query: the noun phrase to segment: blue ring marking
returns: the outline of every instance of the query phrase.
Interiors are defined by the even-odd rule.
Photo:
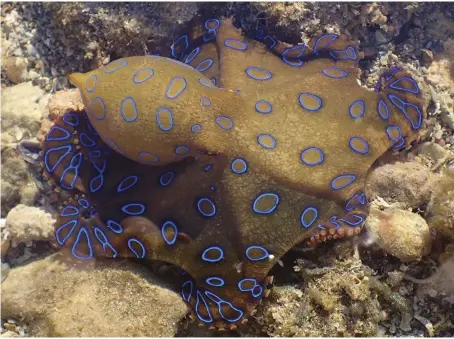
[[[364,218],[361,216],[356,214],[352,214],[352,216],[356,218],[356,221],[353,222],[349,220],[341,218],[337,220],[344,222],[350,226],[357,226],[364,222]]]
[[[46,136],[46,140],[49,141],[60,141],[69,139],[71,136],[71,134],[65,129],[64,128],[57,125],[54,125],[47,134]],[[54,137],[50,134],[52,134],[57,130],[65,133],[65,136],[58,137]]]
[[[71,160],[70,164],[63,172],[60,178],[60,186],[61,186],[66,189],[70,190],[74,188],[76,181],[77,181],[79,168],[83,158],[82,154],[80,152],[73,156]],[[70,185],[68,186],[64,181],[65,176],[74,169],[74,173],[73,178]]]
[[[211,185],[213,186],[210,186],[210,190],[213,191],[215,191],[215,186]]]
[[[214,165],[210,164],[208,165],[204,168],[205,173],[206,172],[209,171],[212,167]]]
[[[257,246],[253,245],[255,246],[250,246],[246,249],[245,253],[248,259],[252,261],[258,261],[268,259],[270,254],[269,253],[264,247],[260,246]],[[250,250],[254,250],[252,249],[258,249],[262,251],[263,253],[263,255],[259,257],[255,258],[251,257],[251,256],[249,253]]]
[[[171,110],[170,109],[165,107],[162,107],[158,109],[156,113],[156,117],[157,123],[160,129],[167,132],[173,128],[173,123],[174,123],[173,119],[173,115]],[[170,120],[170,126],[167,128],[164,127],[161,123],[160,115],[162,111],[164,111],[166,112],[168,117]]]
[[[394,66],[392,67],[381,76],[384,76],[386,80],[387,81],[388,81],[397,73],[402,71],[403,69],[397,66]]]
[[[175,148],[175,153],[178,155],[184,155],[190,152],[190,151],[189,147],[188,147],[184,145],[180,145]]]
[[[154,161],[151,161],[155,163],[159,161],[159,157],[151,153],[144,151],[143,151],[139,153],[138,156],[141,160],[143,160],[142,157],[146,155],[154,157]]]
[[[309,93],[301,93],[298,98],[298,100],[300,104],[301,107],[309,111],[314,112],[319,110],[322,106],[322,99],[316,95]],[[315,108],[305,107],[305,106],[302,101],[302,98],[305,97],[305,96],[314,98],[318,103],[318,106]]]
[[[110,230],[117,234],[119,234],[123,232],[123,227],[117,222],[113,220],[107,220],[106,225]]]
[[[366,205],[366,197],[364,193],[363,192],[360,196],[359,201],[359,203],[364,205],[365,203]]]
[[[389,125],[386,129],[386,133],[388,137],[391,141],[398,141],[401,137],[401,131],[399,126],[391,125]],[[391,135],[391,130],[393,130],[396,129],[398,130],[398,136],[397,138],[393,138]]]
[[[358,56],[357,55],[356,50],[351,46],[349,46],[346,51],[347,55],[347,57],[351,60],[356,60]]]
[[[104,67],[105,74],[106,73],[112,73],[118,70],[127,66],[128,64],[127,60],[123,59],[119,59],[114,61],[113,61]],[[109,70],[107,67],[110,65],[115,64],[113,63],[119,64],[119,66],[114,68],[114,69]]]
[[[358,204],[364,204],[365,202],[365,197],[364,193],[359,194],[357,193],[353,195],[346,204],[345,206],[345,210],[348,212],[353,210]]]
[[[72,247],[72,252],[73,256],[79,259],[83,260],[87,260],[93,258],[93,250],[90,237],[88,232],[85,227],[81,227],[77,235],[76,241],[74,243]],[[85,256],[80,256],[76,254],[76,248],[79,244],[83,235],[86,237],[86,241],[89,249],[89,254]]]
[[[186,81],[183,77],[177,76],[172,79],[167,88],[165,94],[167,98],[172,100],[176,98],[185,90],[187,86],[187,82]],[[167,93],[169,93],[169,90],[174,82],[179,79],[183,80],[184,84],[184,87],[179,90],[175,95],[171,96]]]
[[[85,90],[90,93],[94,92],[96,88],[98,78],[96,74],[92,74],[86,79],[85,86]],[[88,81],[92,78],[94,78],[94,83],[92,88],[90,90],[87,85]]]
[[[66,145],[64,146],[56,147],[48,149],[45,154],[44,158],[46,169],[49,173],[52,173],[60,164],[66,156],[72,153],[72,146],[70,145]],[[54,167],[50,168],[49,163],[49,156],[51,152],[59,151],[61,150],[66,150],[66,152],[62,155],[59,158],[53,166]]]
[[[106,168],[106,160],[103,160],[101,161],[102,165],[101,167],[96,163],[95,162],[91,164],[96,168],[96,169],[98,172],[103,173],[104,173],[104,172]]]
[[[116,258],[118,255],[118,253],[112,245],[107,238],[107,237],[103,231],[99,228],[96,226],[94,226],[94,233],[96,238],[102,246],[103,248],[104,253],[108,254],[106,250],[107,247],[109,247],[114,254],[113,253],[113,258]]]
[[[98,190],[102,188],[104,182],[104,178],[102,173],[99,174],[99,175],[91,179],[90,184],[90,192],[93,193],[97,192]],[[97,181],[100,180],[100,182],[99,183],[95,182]]]
[[[197,294],[196,301],[195,310],[198,318],[202,321],[206,323],[210,323],[213,322],[213,319],[211,315],[210,310],[206,301],[202,294],[197,289],[196,296]],[[202,300],[203,303],[206,309],[208,316],[207,318],[204,318],[199,311],[200,300]]]
[[[140,70],[139,70],[134,73],[133,78],[133,82],[136,84],[141,84],[150,79],[154,74],[154,70],[151,68],[145,68]],[[150,72],[150,74],[144,78],[145,79],[139,81],[135,79],[142,73],[145,72]]]
[[[161,186],[165,187],[169,185],[172,181],[174,177],[174,172],[170,171],[169,172],[163,173],[160,177],[159,181]]]
[[[88,124],[86,125],[91,133],[97,136],[99,136],[99,135],[94,129],[91,125],[92,124]]]
[[[322,70],[322,73],[327,76],[334,79],[338,79],[343,78],[348,76],[348,73],[336,67],[329,67]],[[329,74],[328,73],[329,70],[341,71],[341,75],[337,76],[333,76]]]
[[[282,56],[282,60],[287,64],[293,67],[301,67],[304,63],[300,60],[292,61],[294,60],[289,60],[286,56]]]
[[[79,118],[76,114],[70,113],[66,113],[65,115],[64,113],[63,120],[64,122],[74,127],[78,126],[79,124]],[[76,122],[73,122],[69,120],[66,119],[71,118],[75,119]]]
[[[204,250],[201,256],[202,260],[213,263],[216,262],[218,262],[223,259],[224,253],[222,249],[218,246],[211,246]],[[206,256],[209,251],[219,251],[218,258],[212,259],[206,257]]]
[[[319,37],[314,45],[314,50],[313,54],[316,55],[317,55],[320,50],[327,47],[338,38],[338,35],[334,34],[325,34],[320,37]],[[331,39],[327,42],[321,46],[319,46],[321,40],[325,38],[326,37],[330,37]]]
[[[263,38],[264,31],[262,30],[258,30],[256,33],[256,37],[258,40],[262,40]]]
[[[238,289],[243,292],[250,292],[253,297],[256,298],[260,297],[260,296],[263,292],[263,288],[258,284],[257,283],[256,279],[249,278],[245,278],[241,280],[240,280],[237,284]],[[244,284],[246,282],[251,282],[255,285],[253,287],[247,288],[242,286],[243,282]],[[256,288],[259,288],[259,292],[258,293],[254,292]]]
[[[320,164],[324,162],[324,155],[323,151],[319,148],[315,147],[310,147],[306,149],[301,153],[301,161],[305,164],[309,166],[315,166]],[[304,158],[304,154],[309,151],[311,151],[312,150],[317,150],[320,156],[320,160],[316,162],[307,162]]]
[[[211,82],[215,85],[216,85],[216,78],[211,78]]]
[[[60,246],[62,246],[72,234],[75,229],[79,223],[79,220],[77,219],[73,219],[60,226],[56,231],[56,232],[55,236]],[[70,226],[71,226],[71,228],[63,239],[61,239],[61,235],[60,234],[63,229],[68,229],[66,228]]]
[[[225,39],[224,44],[227,47],[233,49],[242,51],[247,50],[247,44],[238,40],[232,39]],[[238,43],[241,47],[238,47],[234,46],[234,43]]]
[[[126,122],[131,122],[135,121],[138,117],[138,113],[137,106],[135,100],[131,97],[126,97],[121,103],[120,107],[120,111],[123,118]],[[124,106],[126,102],[127,101],[132,101],[134,109],[135,116],[132,118],[127,118],[124,113]]]
[[[123,179],[120,183],[117,188],[117,192],[122,192],[127,190],[133,186],[138,182],[138,176],[132,175]],[[127,181],[131,181],[130,183],[126,183]],[[132,178],[132,182],[131,180]]]
[[[352,150],[360,154],[367,154],[369,151],[369,144],[363,138],[359,137],[351,137],[349,141],[349,145]],[[353,141],[354,141],[357,140],[361,142],[364,146],[364,150],[360,150],[355,148],[353,145]]]
[[[189,45],[188,40],[188,35],[184,35],[180,37],[172,44],[171,49],[172,56],[177,59],[178,59],[182,56],[183,56]],[[179,42],[182,38],[184,41],[185,46],[183,50],[181,51],[179,55],[176,55],[175,47]]]
[[[99,158],[101,155],[101,151],[99,150],[93,150],[95,151],[90,151],[89,153],[89,157],[92,158]]]
[[[355,60],[357,59],[357,55],[356,52],[353,47],[349,46],[346,50],[335,50],[330,52],[331,57],[336,60]]]
[[[137,216],[143,214],[145,211],[145,205],[144,205],[140,203],[129,203],[131,204],[127,204],[121,207],[121,210],[125,213],[132,216]],[[128,209],[138,207],[139,209],[139,211],[131,211]]]
[[[316,207],[310,206],[311,207],[307,207],[302,213],[300,219],[301,225],[306,229],[313,225],[313,224],[316,220],[318,217],[318,211]],[[313,218],[308,222],[306,222],[304,218],[307,212],[314,212],[315,214]]]
[[[336,177],[332,180],[330,184],[332,189],[334,190],[338,190],[342,189],[346,187],[355,181],[356,177],[355,175],[351,174],[347,174],[343,175],[340,175]],[[336,180],[341,179],[343,178],[349,178],[348,182],[343,185],[339,186],[338,186],[335,184]]]
[[[259,145],[266,149],[273,149],[277,146],[277,142],[275,138],[269,134],[260,134],[257,138],[257,143],[258,141]],[[261,139],[264,137],[271,137],[273,141],[273,145],[271,146],[266,146]]]
[[[82,145],[86,147],[94,147],[96,144],[97,143],[86,134],[87,133],[82,132],[79,139]]]
[[[194,68],[198,71],[201,72],[203,72],[207,70],[213,65],[214,61],[212,58],[207,58],[203,60]]]
[[[280,199],[278,195],[274,193],[263,193],[261,194],[255,198],[252,208],[255,213],[262,214],[271,214],[277,207],[280,201]],[[273,206],[267,210],[259,210],[257,207],[257,203],[260,201],[258,200],[269,196],[273,197],[275,201]]]
[[[214,87],[213,86],[212,82],[207,80],[203,78],[200,78],[199,81],[199,83],[206,87],[210,88]]]
[[[91,102],[91,106],[94,106],[94,102],[96,101],[100,101],[101,104],[103,109],[103,115],[99,117],[99,116],[93,113],[95,119],[99,120],[103,120],[105,118],[106,114],[106,107],[104,102],[102,98],[98,97],[95,97]]]
[[[234,306],[229,302],[225,301],[215,294],[209,291],[205,291],[205,295],[214,302],[218,305],[218,312],[221,317],[225,320],[232,323],[238,321],[243,316],[244,312]],[[222,304],[226,304],[232,309],[238,313],[239,313],[238,317],[234,318],[227,318],[223,313],[222,308]]]
[[[267,114],[271,113],[272,111],[272,106],[268,101],[264,100],[260,100],[256,102],[255,107],[255,108],[258,113]],[[260,104],[264,104],[268,106],[267,110],[260,110],[259,107]]]
[[[178,229],[175,223],[171,221],[165,221],[162,226],[161,233],[163,238],[168,245],[172,245],[176,242],[178,233]],[[174,235],[172,239],[168,239],[166,236],[165,232],[167,228],[171,227],[174,231]]]
[[[215,215],[216,213],[216,207],[213,201],[212,202],[209,198],[203,197],[205,198],[200,198],[197,202],[197,206],[199,213],[206,217],[211,217]],[[200,208],[202,202],[208,202],[211,207],[211,212],[207,213],[206,214],[203,210],[202,212],[201,206]]]
[[[414,79],[413,79],[409,77],[406,76],[399,78],[389,85],[389,87],[393,89],[410,93],[414,94],[418,94],[419,92],[419,88],[417,84]],[[397,84],[403,80],[407,80],[410,81],[413,85],[414,87],[412,91],[410,88],[410,90],[403,87],[399,87]]]
[[[193,289],[193,282],[191,280],[187,280],[189,281],[184,282],[181,288],[181,293],[183,300],[184,300],[189,303],[189,301],[192,295]],[[185,287],[188,283],[190,286],[190,291],[187,295],[187,298],[185,295]]]
[[[204,33],[202,37],[204,42],[208,42],[214,39],[215,38],[217,33],[216,30],[209,30],[209,31]]]
[[[333,215],[330,220],[329,222],[330,222],[336,226],[335,229],[341,228],[340,227],[340,225],[337,220],[337,216]],[[321,225],[319,225],[316,227],[324,230],[327,229]]]
[[[208,284],[215,287],[220,287],[224,286],[225,283],[223,279],[218,277],[210,277],[205,280],[207,284]]]
[[[264,81],[268,80],[272,78],[272,73],[269,71],[263,68],[251,66],[251,67],[246,68],[246,74],[251,78],[255,80]],[[265,72],[267,75],[263,77],[259,78],[254,76],[251,72],[255,70]]]
[[[74,207],[76,206],[69,205],[62,210],[60,214],[62,217],[73,216],[78,215],[80,213],[78,209],[78,208]]]
[[[412,128],[416,130],[420,128],[422,124],[422,114],[417,106],[411,103],[405,102],[398,97],[392,94],[389,94],[388,97],[393,104],[395,106],[400,109],[406,118],[411,124]],[[418,120],[415,124],[414,122],[408,115],[406,108],[408,106],[415,108],[418,114]]]
[[[146,251],[145,247],[138,239],[134,238],[130,238],[128,241],[128,247],[133,254],[138,258],[140,259],[145,257]],[[141,247],[142,253],[140,254],[133,248],[132,243],[138,244]]]
[[[97,212],[93,207],[90,212],[90,218],[92,218],[96,216],[97,214]]]
[[[273,49],[275,47],[276,43],[275,39],[268,35],[263,38],[263,42],[266,46],[267,42],[266,41],[267,39],[271,40],[271,45],[266,47],[269,47],[267,48]]]
[[[248,168],[248,166],[245,160],[241,158],[237,158],[232,162],[231,166],[231,170],[236,174],[242,174],[246,172]],[[235,164],[236,164],[239,163],[243,166],[242,167],[240,170],[236,170],[235,168]]]
[[[205,96],[203,96],[202,98],[201,96],[200,102],[202,106],[207,107],[211,105],[211,102],[209,98]]]
[[[218,26],[219,28],[220,22],[220,21],[216,19],[207,19],[205,22],[205,28],[209,31],[213,30],[217,30]],[[216,23],[216,27],[214,28],[209,28],[208,26],[210,21],[211,24],[211,22],[215,22]]]
[[[363,100],[357,100],[351,104],[349,108],[349,113],[352,118],[355,119],[361,118],[364,115],[365,111],[365,104]],[[353,110],[356,105],[360,105],[360,113],[356,115],[354,115]]]
[[[382,120],[386,120],[388,119],[390,114],[389,111],[388,105],[381,99],[380,99],[377,106],[377,111]]]
[[[191,126],[191,129],[192,133],[197,134],[201,131],[202,128],[200,124],[193,124],[195,125]]]
[[[190,52],[188,56],[186,58],[184,62],[185,63],[187,64],[191,62],[200,52],[200,47],[198,47],[196,48]]]
[[[303,65],[303,62],[300,60],[293,60],[291,59],[296,59],[302,56],[306,48],[306,45],[302,44],[304,45],[299,45],[288,48],[282,53],[282,60],[289,65],[295,67],[299,67]],[[287,55],[288,53],[297,49],[301,49],[297,56],[293,57],[289,60],[289,57]]]
[[[402,137],[398,139],[392,147],[394,149],[398,149],[402,147],[405,143],[404,137],[403,139]]]
[[[78,202],[78,204],[82,207],[86,209],[89,208],[90,204],[89,206],[89,203],[87,199],[79,199]]]
[[[216,118],[216,122],[218,126],[225,130],[229,130],[233,128],[233,120],[226,116],[217,116]],[[226,127],[222,126],[221,122],[223,121],[227,121],[229,125]]]

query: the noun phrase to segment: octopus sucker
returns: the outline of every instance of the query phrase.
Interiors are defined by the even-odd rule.
[[[190,305],[195,318],[212,328],[225,329],[246,323],[263,297],[268,294],[273,280],[267,275],[281,257],[295,245],[315,246],[322,242],[358,234],[368,214],[368,201],[364,191],[367,173],[377,158],[390,149],[403,149],[416,139],[423,122],[423,100],[419,84],[402,69],[397,67],[384,72],[374,92],[357,85],[358,63],[363,55],[358,49],[358,43],[334,34],[327,34],[311,39],[308,44],[291,46],[267,36],[248,39],[226,19],[209,19],[192,32],[175,40],[167,56],[138,56],[119,59],[90,72],[70,74],[69,79],[80,91],[85,111],[67,113],[56,121],[43,142],[43,162],[45,177],[73,195],[62,207],[55,227],[57,243],[80,261],[100,257],[127,257],[165,261],[182,269],[181,297]]]

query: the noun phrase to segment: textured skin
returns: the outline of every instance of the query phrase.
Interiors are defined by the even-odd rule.
[[[202,322],[221,327],[238,322],[251,312],[265,293],[268,272],[284,254],[296,244],[305,241],[310,245],[327,240],[357,234],[368,212],[367,202],[363,193],[365,177],[373,162],[390,147],[401,148],[415,139],[423,118],[421,93],[416,83],[400,69],[392,69],[383,75],[375,93],[357,86],[357,64],[360,57],[356,43],[329,34],[313,40],[306,46],[291,47],[265,36],[263,43],[246,39],[227,21],[208,20],[203,36],[214,39],[199,46],[197,51],[187,50],[184,37],[175,42],[172,55],[186,64],[165,57],[143,56],[120,59],[87,74],[70,74],[70,81],[80,89],[87,113],[66,119],[77,127],[60,120],[55,124],[69,132],[51,130],[50,135],[65,140],[47,140],[44,145],[46,175],[68,190],[86,194],[85,201],[72,200],[67,203],[56,225],[58,242],[81,260],[97,256],[150,258],[169,262],[184,269],[182,295]],[[196,45],[202,38],[196,36],[189,41]],[[57,148],[67,146],[68,154]],[[100,151],[94,158],[92,151]]]

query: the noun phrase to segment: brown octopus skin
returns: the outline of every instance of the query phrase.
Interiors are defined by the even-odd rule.
[[[268,295],[269,271],[290,248],[303,241],[310,246],[329,240],[358,234],[368,213],[367,201],[363,191],[367,172],[378,157],[392,147],[399,149],[415,140],[423,119],[421,91],[415,81],[397,67],[383,74],[375,93],[357,85],[358,64],[361,54],[357,49],[358,43],[330,34],[311,40],[308,45],[290,46],[267,37],[261,42],[247,39],[227,20],[218,21],[207,20],[202,37],[178,39],[172,49],[172,55],[184,62],[157,56],[140,56],[120,59],[91,72],[70,74],[69,80],[80,89],[86,112],[71,112],[57,120],[43,143],[43,164],[46,178],[73,194],[83,194],[64,204],[56,224],[56,241],[77,258],[83,260],[95,257],[135,257],[165,261],[183,269],[182,296],[191,306],[196,317],[211,327],[230,330],[248,319],[263,296]],[[186,50],[189,43],[196,45],[192,51]]]

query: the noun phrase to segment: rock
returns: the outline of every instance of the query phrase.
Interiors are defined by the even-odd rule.
[[[433,62],[434,56],[432,51],[427,49],[423,49],[421,50],[422,54],[422,60],[425,65],[428,66]]]
[[[28,65],[28,60],[23,57],[8,57],[6,64],[6,73],[8,80],[16,84],[21,83],[27,81],[28,77],[28,73],[27,69]]]
[[[454,77],[451,75],[454,74],[454,39],[450,38],[452,39],[447,39],[444,43],[444,48],[443,53],[437,54],[434,59],[428,70],[428,82],[436,88],[438,92],[447,91],[452,96],[454,93]]]
[[[373,200],[378,197],[382,198],[389,203],[402,203],[402,207],[407,208],[415,208],[428,202],[430,199],[434,181],[436,180],[434,176],[427,167],[418,162],[398,162],[391,164],[387,164],[376,168],[368,175],[366,187],[366,192],[369,198]]]
[[[444,149],[443,147],[435,143],[429,142],[425,142],[425,143],[418,145],[418,155],[419,155],[427,159],[434,165],[444,161],[450,157],[450,153],[449,150]]]
[[[78,337],[172,337],[176,334],[177,326],[188,310],[180,295],[159,284],[154,276],[145,268],[127,261],[86,261],[76,266],[64,264],[60,253],[13,269],[1,286],[2,296],[2,318],[19,318],[29,325],[30,336]]]
[[[370,235],[383,250],[405,262],[421,259],[425,255],[429,253],[431,248],[431,237],[429,227],[424,219],[417,214],[405,210],[395,209],[389,209],[385,211],[381,211],[372,204],[369,216],[366,221],[366,227]]]
[[[426,218],[430,227],[435,229],[448,236],[454,240],[454,170],[447,170],[442,173],[442,177],[436,186],[427,209]]]
[[[44,241],[52,239],[54,234],[54,226],[55,220],[50,214],[39,208],[27,206],[19,204],[8,213],[6,220],[6,227],[10,235],[11,241],[18,243],[25,243],[31,241],[43,240]]]
[[[1,216],[4,217],[12,207],[19,203],[23,203],[32,206],[37,195],[38,190],[28,167],[26,163],[22,160],[16,149],[17,143],[24,139],[29,139],[35,137],[39,129],[41,120],[47,111],[46,106],[50,96],[38,87],[33,86],[30,82],[29,82],[5,88],[2,92],[2,113],[1,126],[2,130],[1,139],[2,154],[1,193],[1,205],[2,209]]]
[[[265,299],[266,306],[255,315],[262,328],[269,335],[273,337],[325,337],[362,336],[373,336],[376,332],[381,307],[375,293],[370,289],[369,280],[359,261],[355,259],[333,260],[325,270],[319,268],[309,269],[303,260],[297,259],[297,265],[301,279],[305,282],[297,287],[291,286],[274,286],[269,299]]]
[[[46,111],[46,107],[50,96],[47,94],[37,86],[33,86],[31,82],[29,82],[5,88],[2,92],[2,134],[8,134],[10,129],[14,127],[19,127],[23,132],[23,138],[31,138],[35,136],[39,128],[41,119]]]

